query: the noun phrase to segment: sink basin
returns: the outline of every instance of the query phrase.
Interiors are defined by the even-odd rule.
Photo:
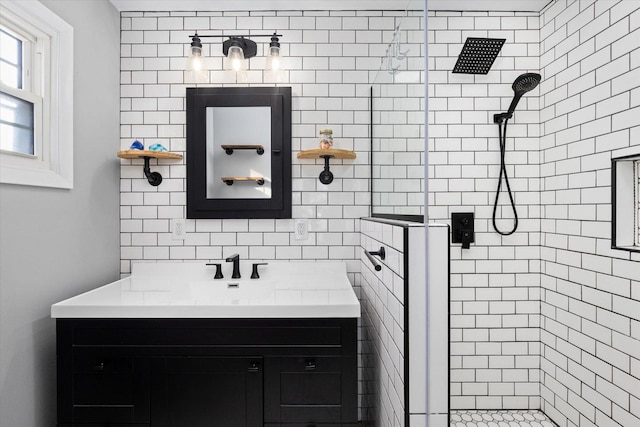
[[[226,266],[225,279],[213,279],[215,271],[203,263],[179,263],[175,262],[157,263],[134,263],[130,276],[52,305],[52,317],[57,318],[299,318],[320,317],[329,318],[360,317],[360,305],[349,281],[345,262],[276,262],[272,261],[260,271],[260,279],[251,279],[251,262],[241,264],[242,279],[230,279],[230,266]]]
[[[196,304],[213,305],[235,304],[246,303],[251,304],[266,300],[272,295],[275,288],[275,281],[261,280],[226,280],[214,281],[210,280],[204,281],[193,281],[184,286],[179,287],[168,297],[174,300],[173,304],[182,304],[185,300]]]

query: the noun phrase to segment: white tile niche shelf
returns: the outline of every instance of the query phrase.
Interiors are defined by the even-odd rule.
[[[611,242],[612,248],[616,249],[640,252],[640,181],[640,153],[612,158],[611,170],[612,174],[612,221]]]

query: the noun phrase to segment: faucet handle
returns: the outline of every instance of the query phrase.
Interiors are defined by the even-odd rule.
[[[220,279],[224,278],[224,277],[221,270],[221,263],[208,263],[205,265],[210,266],[216,266],[216,272],[214,278],[215,279]]]
[[[252,268],[252,269],[251,279],[259,279],[260,277],[258,273],[258,266],[263,265],[268,265],[268,263],[253,263]]]

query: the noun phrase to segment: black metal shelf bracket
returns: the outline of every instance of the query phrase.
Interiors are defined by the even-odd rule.
[[[161,183],[163,178],[159,172],[151,172],[149,162],[151,157],[147,156],[144,156],[144,172],[145,176],[148,180],[149,184],[153,186],[159,186]]]
[[[319,178],[320,182],[325,185],[329,184],[333,181],[334,177],[333,173],[330,171],[330,167],[329,160],[330,159],[334,157],[333,155],[320,155],[320,157],[324,159],[324,170],[320,173]]]

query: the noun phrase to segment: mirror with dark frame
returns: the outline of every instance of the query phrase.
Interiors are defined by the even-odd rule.
[[[187,138],[187,218],[291,218],[291,87],[224,88],[186,88]]]

